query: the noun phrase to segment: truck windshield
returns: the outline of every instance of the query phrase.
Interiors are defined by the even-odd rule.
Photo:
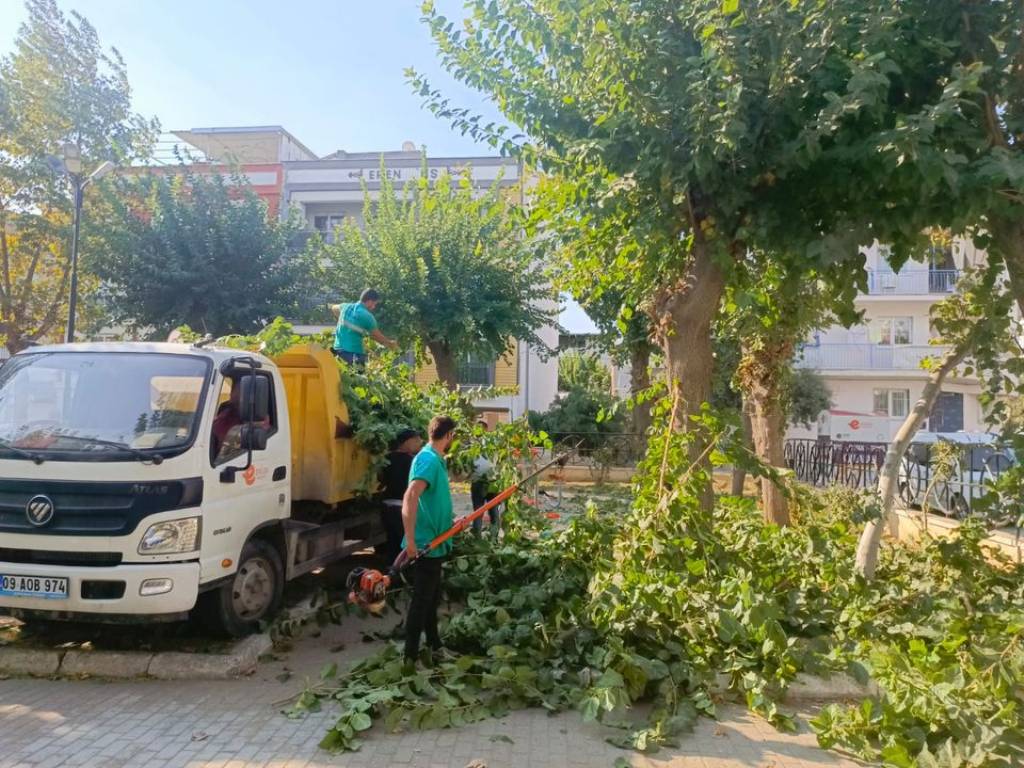
[[[186,447],[194,437],[198,411],[211,366],[206,359],[181,355],[140,353],[40,352],[16,356],[0,369],[0,455],[19,458],[68,454],[67,458],[122,459],[127,455],[162,454]]]

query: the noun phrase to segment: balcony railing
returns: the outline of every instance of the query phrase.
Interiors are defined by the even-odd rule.
[[[913,295],[946,294],[953,292],[960,273],[955,269],[930,270],[926,269],[905,269],[897,273],[891,270],[868,270],[868,294],[873,295]]]
[[[835,344],[826,343],[818,345],[806,345],[798,352],[794,365],[799,368],[809,368],[821,370],[913,370],[920,369],[922,360],[929,357],[940,357],[947,351],[948,347],[930,345],[926,346],[906,345],[888,346],[865,343]]]

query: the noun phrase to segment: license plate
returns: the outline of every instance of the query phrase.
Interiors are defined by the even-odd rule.
[[[62,577],[27,576],[20,575],[0,574],[0,596],[31,597],[36,597],[48,599],[68,599],[68,578]]]

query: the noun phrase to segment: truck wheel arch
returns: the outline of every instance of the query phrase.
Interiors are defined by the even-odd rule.
[[[258,526],[252,530],[247,538],[245,543],[255,539],[259,539],[274,547],[281,559],[282,563],[287,567],[287,548],[282,522],[276,521],[268,521]],[[244,543],[242,549],[244,549]]]

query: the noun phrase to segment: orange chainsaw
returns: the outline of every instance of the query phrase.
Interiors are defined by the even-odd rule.
[[[528,482],[556,464],[563,467],[575,448],[561,454],[503,491],[471,513],[457,519],[450,528],[433,539],[425,548],[418,551],[415,557],[409,558],[406,549],[401,552],[386,573],[373,569],[358,567],[353,569],[347,577],[346,586],[350,590],[348,601],[375,613],[382,610],[388,588],[396,582],[401,571],[412,565],[452,537],[469,527],[474,521],[496,506],[504,502],[519,490]]]

